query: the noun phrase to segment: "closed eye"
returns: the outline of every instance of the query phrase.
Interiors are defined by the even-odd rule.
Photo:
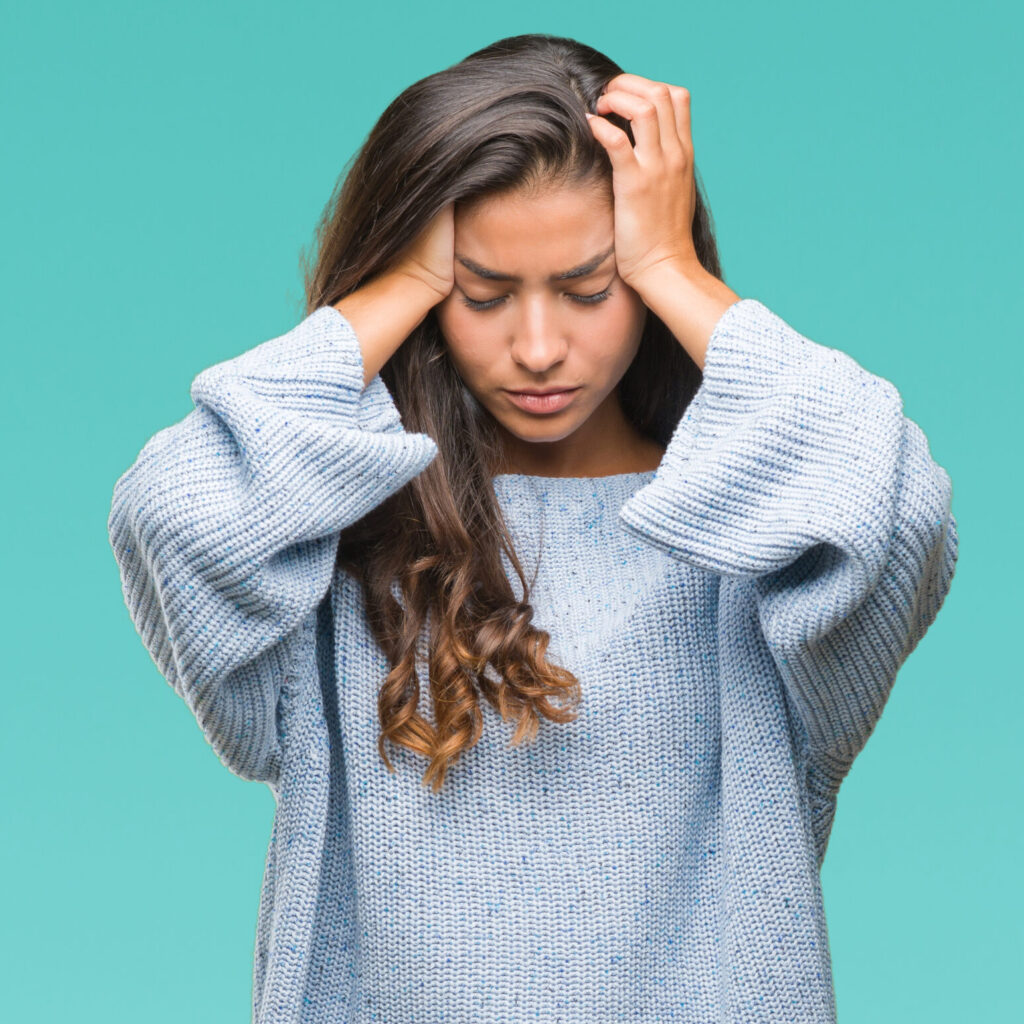
[[[566,297],[578,304],[585,305],[591,305],[599,303],[608,298],[612,293],[610,287],[600,292],[589,295],[580,295],[572,293],[566,293]],[[487,310],[495,308],[505,302],[508,296],[502,296],[489,300],[474,300],[463,293],[462,302],[473,310]]]

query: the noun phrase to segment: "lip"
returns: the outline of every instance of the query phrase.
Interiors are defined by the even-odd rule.
[[[514,391],[506,389],[506,393],[511,401],[519,408],[525,411],[533,413],[547,413],[559,411],[568,405],[580,388],[576,387],[565,389],[551,389],[544,391]]]

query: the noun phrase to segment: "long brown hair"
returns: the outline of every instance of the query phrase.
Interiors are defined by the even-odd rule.
[[[581,694],[575,675],[545,658],[551,635],[531,624],[530,589],[492,489],[491,477],[502,456],[492,416],[470,397],[449,358],[433,309],[380,370],[406,430],[428,433],[438,445],[438,455],[422,473],[340,535],[336,564],[357,578],[364,594],[368,625],[392,665],[378,693],[379,753],[391,772],[386,739],[428,759],[422,782],[439,791],[449,766],[478,741],[482,729],[481,696],[505,719],[518,722],[511,743],[535,738],[541,716],[560,723],[574,720]],[[316,260],[305,271],[307,313],[336,302],[387,268],[445,205],[554,181],[567,184],[605,183],[611,196],[612,165],[584,119],[608,81],[623,70],[601,52],[570,38],[527,33],[502,39],[409,86],[386,108],[334,190],[317,227]],[[641,433],[665,445],[701,380],[701,372],[662,322],[649,310],[638,353],[617,387],[624,412]],[[721,277],[712,223],[696,168],[697,200],[692,230],[697,256],[709,273]],[[420,685],[416,665],[419,642],[425,628],[433,723],[419,709]],[[521,594],[517,596],[501,562],[503,550],[518,577]],[[607,117],[633,139],[628,120],[611,113]]]

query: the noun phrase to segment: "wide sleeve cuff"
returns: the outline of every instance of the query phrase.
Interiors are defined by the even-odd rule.
[[[893,384],[868,372],[845,353],[809,341],[755,299],[743,299],[727,308],[709,341],[702,383],[675,429],[654,478],[623,505],[619,515],[624,528],[676,558],[753,588],[761,631],[808,734],[813,761],[834,775],[847,769],[878,720],[898,670],[932,623],[950,588],[959,547],[950,476],[932,457],[923,430],[902,413],[902,399]]]
[[[333,577],[340,532],[375,508],[424,470],[439,451],[429,434],[403,429],[398,410],[379,374],[364,388],[361,348],[350,323],[334,307],[324,306],[285,333],[198,373],[190,388],[195,407],[184,419],[155,433],[115,485],[107,529],[120,572],[124,597],[137,631],[161,673],[192,710],[219,757],[235,772],[245,778],[271,778],[279,761],[276,708],[283,680],[305,648],[301,632],[328,590]]]
[[[716,324],[707,348],[702,382],[674,431],[654,478],[622,506],[619,519],[628,530],[677,557],[725,576],[751,577],[777,570],[820,542],[855,546],[872,563],[884,557],[893,514],[900,435],[903,429],[902,400],[893,384],[864,370],[846,353],[809,341],[755,298],[733,302]]]

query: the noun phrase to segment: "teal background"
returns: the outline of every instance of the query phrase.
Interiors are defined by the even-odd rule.
[[[962,550],[953,589],[934,626],[904,667],[880,723],[842,788],[823,881],[841,1023],[1004,1021],[1019,1015],[1022,956],[1019,618],[1022,267],[1020,9],[1007,4],[897,3],[518,3],[506,11],[478,4],[179,3],[118,2],[7,4],[0,44],[3,105],[3,471],[6,517],[4,799],[0,967],[5,1019],[16,1021],[248,1022],[256,907],[274,805],[270,790],[227,773],[148,656],[127,615],[105,529],[113,485],[151,434],[188,413],[190,382],[200,369],[287,330],[304,315],[298,263],[337,177],[387,103],[406,86],[504,35],[536,31],[572,35],[606,52],[627,70],[690,88],[696,158],[716,224],[726,280],[742,296],[758,298],[803,333],[894,382],[952,480]]]

